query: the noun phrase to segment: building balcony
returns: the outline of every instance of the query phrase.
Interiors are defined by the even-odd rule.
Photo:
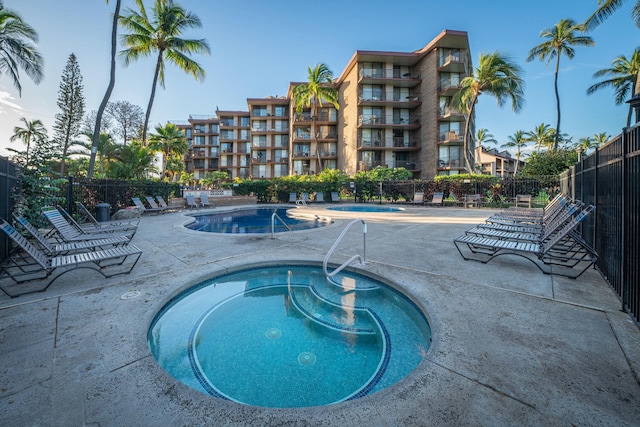
[[[462,135],[455,131],[448,131],[444,132],[440,132],[438,142],[439,144],[452,143],[462,143],[463,139]]]
[[[464,169],[463,162],[460,158],[440,158],[442,159],[438,159],[438,168],[441,169]]]
[[[366,117],[361,115],[358,119],[358,125],[376,125],[385,124],[385,118],[380,116],[366,116]]]
[[[398,160],[393,163],[393,167],[396,168],[403,168],[411,171],[415,171],[419,170],[419,167],[417,167],[417,163],[413,161],[408,161]]]
[[[306,151],[296,151],[293,156],[295,158],[299,158],[297,159],[304,158],[310,158],[310,152]]]
[[[441,96],[450,96],[459,91],[461,87],[460,85],[460,81],[456,80],[441,80],[438,86],[438,91]]]
[[[358,78],[358,84],[386,84],[391,82],[395,87],[413,87],[418,85],[421,81],[420,73],[414,72],[402,72],[395,70],[360,70]]]
[[[385,167],[389,166],[385,163],[381,161],[359,161],[358,164],[358,171],[366,171],[374,169],[377,167]]]
[[[467,62],[463,59],[461,54],[453,54],[440,57],[438,61],[438,71],[451,72],[466,73],[468,67]]]
[[[384,141],[380,140],[359,140],[358,143],[358,149],[365,149],[367,150],[379,148],[385,149],[385,145]]]
[[[393,148],[400,149],[414,150],[420,148],[420,142],[416,139],[412,139],[408,140],[408,141],[401,137],[398,137],[393,139]]]
[[[450,107],[438,108],[438,119],[446,121],[464,121],[465,117],[463,113],[455,108]]]

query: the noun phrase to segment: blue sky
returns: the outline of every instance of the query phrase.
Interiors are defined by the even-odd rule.
[[[553,66],[539,61],[525,62],[529,50],[541,42],[540,31],[567,17],[582,22],[597,7],[597,0],[458,0],[454,2],[407,0],[400,2],[369,0],[306,2],[247,0],[222,1],[202,0],[179,0],[180,5],[200,15],[204,27],[185,34],[191,38],[207,38],[213,54],[196,58],[207,72],[206,80],[202,84],[169,64],[166,75],[166,89],[158,88],[151,116],[150,127],[168,120],[186,120],[190,114],[213,114],[217,107],[226,110],[246,110],[246,99],[285,94],[291,81],[306,81],[306,68],[324,61],[338,77],[356,50],[413,51],[423,47],[444,29],[468,31],[474,65],[480,52],[500,51],[509,55],[525,69],[526,107],[517,115],[508,107],[498,108],[493,98],[483,94],[477,107],[477,127],[487,128],[502,143],[517,130],[530,130],[542,122],[555,126],[556,114],[553,87]],[[114,0],[107,4],[102,0],[4,0],[4,6],[17,12],[40,34],[38,46],[45,60],[45,80],[36,86],[24,74],[21,80],[23,88],[21,98],[5,76],[0,76],[0,155],[7,155],[6,146],[22,144],[8,141],[21,117],[42,120],[51,136],[61,75],[70,53],[76,54],[83,78],[87,112],[97,109],[108,83],[111,15],[115,5]],[[611,89],[587,97],[586,88],[597,81],[592,78],[594,71],[610,66],[612,59],[622,54],[628,57],[639,44],[640,32],[632,23],[630,12],[633,1],[629,0],[622,9],[592,33],[597,46],[588,48],[578,47],[573,61],[562,56],[559,82],[562,107],[562,130],[577,139],[601,132],[616,135],[625,124],[627,107],[615,106]],[[155,60],[148,58],[125,68],[119,60],[112,100],[126,100],[146,109]],[[132,0],[123,0],[123,9],[132,6]]]

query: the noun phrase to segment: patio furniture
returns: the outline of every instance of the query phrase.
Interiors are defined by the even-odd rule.
[[[45,217],[53,227],[54,235],[59,242],[70,242],[88,240],[93,240],[108,237],[125,236],[130,240],[135,232],[135,230],[132,230],[125,232],[106,230],[97,230],[93,232],[85,232],[71,225],[60,212],[55,207],[47,206],[41,209]]]
[[[65,209],[58,205],[56,208],[66,220],[72,226],[82,233],[129,232],[133,233],[134,235],[137,229],[137,224],[131,224],[113,223],[107,222],[103,223],[97,222],[98,225],[92,224],[79,224],[72,215],[65,210]]]
[[[336,202],[340,202],[340,200],[339,193],[335,191],[333,192],[331,192],[331,202],[338,203]]]
[[[214,207],[214,203],[209,201],[208,194],[206,193],[201,193],[200,196],[200,202],[203,207]]]
[[[434,193],[431,201],[429,202],[425,202],[426,205],[435,206],[443,206],[444,196],[443,192],[438,192]]]
[[[153,197],[149,196],[145,196],[145,198],[149,206],[153,209],[162,212],[166,211],[169,208],[167,207],[163,207],[158,205]]]
[[[195,200],[195,196],[191,195],[189,196],[185,196],[187,207],[191,209],[195,208],[199,208],[200,206]]]
[[[414,197],[412,201],[412,204],[423,204],[424,202],[424,192],[419,192],[414,194]]]
[[[464,208],[466,208],[473,207],[480,208],[483,202],[482,197],[480,194],[473,194],[471,195],[466,195],[464,198],[463,204]]]
[[[99,228],[108,227],[120,227],[124,229],[135,228],[139,225],[139,219],[123,220],[115,220],[103,222],[99,222],[81,202],[76,202],[77,207],[80,214],[89,222],[85,224],[78,224],[82,227],[86,229],[90,229],[89,225]]]
[[[318,203],[324,203],[324,199],[323,192],[317,192],[315,196],[315,202]]]
[[[566,222],[546,239],[540,241],[536,239],[528,240],[503,239],[467,234],[454,239],[454,243],[463,259],[487,263],[500,255],[517,255],[532,261],[544,274],[555,274],[577,279],[588,268],[596,262],[597,254],[578,234],[573,232],[584,219],[596,208],[592,205],[585,208],[577,215]]]
[[[130,242],[126,236],[106,237],[101,239],[80,241],[65,243],[61,243],[49,242],[46,237],[41,234],[27,219],[20,215],[12,214],[20,226],[26,230],[35,240],[42,249],[50,255],[57,255],[66,254],[77,251],[102,249],[108,247],[126,245]]]
[[[533,199],[532,195],[528,194],[529,195],[516,195],[515,203],[515,207],[518,208],[522,207],[527,208],[532,208],[532,205]]]
[[[131,199],[135,206],[143,211],[141,212],[144,213],[158,213],[164,211],[164,209],[158,208],[155,209],[146,207],[139,197],[132,197]]]
[[[296,203],[297,201],[297,193],[293,192],[292,192],[290,193],[289,194],[289,203]]]
[[[3,292],[12,298],[23,294],[46,290],[61,274],[81,268],[90,268],[99,272],[105,277],[129,273],[135,266],[143,252],[133,245],[116,247],[100,250],[62,255],[48,256],[33,245],[12,226],[0,217],[0,227],[5,234],[18,245],[22,252],[14,252],[3,264],[0,276],[2,284],[7,277],[15,284],[21,284],[26,282],[51,278],[44,287],[36,289],[30,288],[24,291],[15,293],[9,292],[4,286],[0,286]],[[133,262],[126,268],[117,268],[112,272],[112,267],[121,267],[129,258],[134,258]]]

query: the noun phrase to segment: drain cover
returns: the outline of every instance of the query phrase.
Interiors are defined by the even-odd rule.
[[[136,290],[132,291],[127,292],[120,297],[120,299],[125,300],[136,298],[140,296],[141,294],[141,292]]]
[[[265,333],[266,336],[271,339],[277,339],[281,337],[281,332],[279,329],[275,328],[269,328]]]
[[[303,365],[312,365],[316,363],[316,355],[310,352],[303,352],[299,354],[298,358],[298,362]]]

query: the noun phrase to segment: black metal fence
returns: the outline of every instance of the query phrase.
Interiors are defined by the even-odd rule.
[[[132,205],[131,197],[162,196],[166,201],[171,197],[180,197],[180,185],[176,183],[161,182],[152,180],[144,181],[137,181],[110,179],[93,179],[69,177],[67,182],[60,189],[66,200],[66,209],[70,212],[76,212],[76,202],[82,202],[91,212],[98,203],[108,203],[111,208],[110,214]]]
[[[0,217],[10,221],[9,216],[13,209],[13,199],[12,194],[19,181],[18,177],[19,167],[11,162],[6,158],[0,156]],[[8,255],[9,251],[9,243],[8,238],[4,233],[0,233],[0,261],[5,259]]]
[[[640,324],[640,214],[640,136],[640,126],[625,129],[623,133],[590,155],[583,158],[573,167],[561,176],[561,191],[575,198],[596,206],[595,215],[590,217],[582,228],[583,238],[595,248],[599,256],[596,267],[621,299],[623,309],[632,315],[637,324]]]

